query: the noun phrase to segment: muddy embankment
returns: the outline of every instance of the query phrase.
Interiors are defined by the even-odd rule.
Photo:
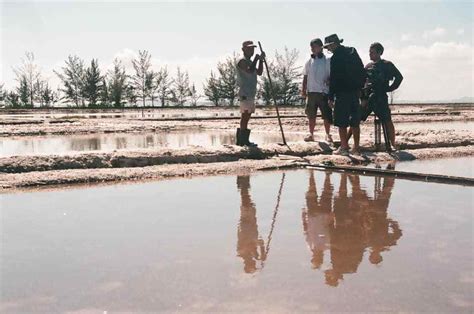
[[[6,157],[0,158],[0,186],[4,192],[17,188],[86,183],[157,179],[181,176],[191,176],[224,173],[234,173],[286,167],[299,167],[313,163],[328,161],[338,164],[362,164],[420,159],[466,156],[474,156],[474,138],[469,130],[436,130],[423,127],[397,131],[397,142],[402,150],[392,154],[373,152],[373,124],[369,121],[361,127],[361,141],[364,153],[362,157],[331,156],[332,148],[325,142],[306,143],[302,142],[289,143],[289,147],[276,144],[263,145],[258,148],[243,148],[231,145],[212,147],[188,147],[180,149],[164,149],[122,150],[110,152],[74,153],[59,155],[35,155]],[[23,119],[15,119],[11,125],[6,119],[2,121],[0,136],[17,136],[37,134],[68,134],[114,132],[136,132],[143,133],[148,131],[161,132],[182,129],[192,132],[194,128],[232,130],[238,125],[238,120],[174,121],[148,121],[123,118],[91,119],[69,118],[55,120],[47,119],[43,121]],[[395,115],[393,120],[397,123],[428,121],[472,121],[474,117],[473,111],[468,110],[456,115],[417,116]],[[297,133],[306,132],[307,127],[305,118],[289,118],[283,120],[285,131]],[[279,132],[276,119],[252,120],[252,128],[258,132]],[[318,131],[318,139],[322,135]]]
[[[57,155],[35,155],[6,157],[0,158],[0,171],[4,173],[12,173],[72,169],[143,167],[166,164],[210,163],[236,161],[240,159],[263,159],[281,155],[288,155],[301,157],[322,154],[331,154],[332,148],[325,142],[306,143],[302,142],[295,142],[285,146],[274,144],[269,144],[256,148],[246,148],[230,145],[214,147],[189,147],[181,149],[126,150],[122,151],[78,153]],[[406,131],[397,141],[402,150],[413,149],[469,146],[474,145],[474,137],[468,132],[440,131]],[[361,142],[364,152],[371,152],[371,138],[363,138]]]
[[[299,143],[290,145],[292,149],[274,144],[260,149],[244,149],[232,146],[214,150],[199,149],[183,150],[179,152],[127,152],[108,154],[80,154],[69,156],[29,156],[22,160],[15,161],[11,158],[2,159],[2,166],[7,166],[11,172],[0,173],[0,186],[4,192],[19,188],[72,184],[107,182],[130,180],[151,180],[175,177],[186,177],[202,175],[226,174],[274,169],[302,167],[306,165],[330,161],[336,165],[380,163],[410,160],[449,157],[474,156],[474,145],[445,148],[430,148],[410,150],[405,150],[390,154],[369,152],[360,157],[346,157],[329,155],[330,151],[326,145]]]

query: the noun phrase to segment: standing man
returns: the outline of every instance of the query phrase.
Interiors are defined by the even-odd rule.
[[[248,124],[251,114],[255,112],[255,98],[257,90],[257,75],[261,76],[263,72],[263,62],[265,58],[265,54],[262,51],[262,55],[256,55],[252,62],[251,58],[254,54],[255,46],[252,41],[244,41],[242,45],[243,57],[237,62],[237,81],[239,89],[240,110],[241,114],[240,126],[237,130],[236,135],[236,144],[240,146],[250,146],[255,147],[257,145],[249,141],[250,131],[248,128]]]
[[[381,57],[384,51],[384,47],[380,43],[376,42],[370,46],[369,55],[371,62],[366,65],[367,79],[362,97],[362,111],[361,118],[364,122],[373,111],[379,119],[387,128],[389,139],[394,149],[397,149],[395,142],[395,129],[391,117],[391,111],[389,107],[387,92],[391,92],[397,89],[400,85],[403,79],[402,75],[392,62],[382,59]],[[394,81],[390,86],[390,81]]]
[[[334,108],[334,125],[338,127],[341,143],[341,147],[332,153],[339,155],[349,156],[348,134],[347,128],[351,126],[354,136],[354,146],[350,153],[354,155],[360,155],[359,149],[360,131],[359,126],[360,122],[359,99],[361,90],[365,82],[365,73],[363,64],[355,48],[350,47],[346,47],[340,44],[344,41],[338,38],[336,33],[325,38],[325,43],[324,47],[333,53],[330,64],[330,80],[328,97],[330,106]]]
[[[309,134],[304,140],[308,142],[310,141],[314,141],[314,132],[318,107],[320,109],[324,124],[326,135],[326,141],[332,144],[332,138],[330,134],[330,126],[332,123],[332,110],[328,104],[327,96],[329,89],[330,61],[327,60],[323,52],[323,43],[318,37],[310,42],[311,51],[312,51],[311,57],[306,63],[303,72],[304,78],[303,76],[302,97],[307,98],[305,112],[307,116],[309,124]]]

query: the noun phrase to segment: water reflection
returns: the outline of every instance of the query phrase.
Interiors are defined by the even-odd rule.
[[[375,190],[374,197],[369,197],[366,191],[360,186],[360,177],[355,175],[349,175],[342,173],[338,193],[334,198],[333,212],[334,216],[334,221],[330,228],[330,244],[331,268],[325,270],[326,284],[336,287],[346,274],[356,273],[365,252],[369,248],[369,261],[373,264],[379,264],[382,260],[381,252],[388,250],[390,246],[395,246],[402,234],[397,222],[387,218],[387,211],[390,197],[394,182],[394,178],[384,177],[375,178]],[[351,185],[351,196],[349,197],[348,180]],[[385,182],[380,187],[380,180]]]
[[[395,246],[402,235],[398,222],[389,218],[387,212],[391,195],[394,185],[394,177],[374,177],[374,193],[371,197],[361,184],[359,175],[339,174],[339,186],[335,194],[330,172],[318,172],[310,171],[308,188],[305,195],[306,205],[302,212],[302,221],[304,237],[311,254],[311,268],[324,271],[326,284],[330,286],[338,286],[344,275],[356,273],[364,257],[364,253],[368,251],[368,259],[371,264],[378,265],[383,261],[382,253]],[[245,273],[253,273],[258,269],[257,262],[263,264],[268,255],[270,236],[267,240],[267,247],[259,232],[258,227],[256,206],[250,195],[250,176],[237,176],[237,187],[241,195],[240,218],[238,229],[237,254],[243,260]],[[318,174],[324,175],[324,182],[320,193],[318,194],[315,177]],[[276,220],[279,199],[272,219]],[[328,267],[323,267],[325,258],[330,262]],[[271,234],[275,220],[269,233]]]
[[[146,312],[221,313],[230,312],[305,313],[328,312],[441,312],[445,313],[472,312],[472,269],[473,251],[472,188],[414,181],[364,176],[357,177],[343,174],[298,170],[253,174],[249,177],[217,176],[122,185],[93,186],[86,188],[7,194],[2,194],[0,240],[0,276],[1,280],[0,313],[34,313]],[[281,179],[284,193],[275,191]],[[329,281],[333,286],[326,283],[326,270]],[[406,277],[413,283],[408,287]],[[360,297],[367,292],[371,297]]]
[[[121,133],[98,134],[42,136],[10,138],[0,138],[0,156],[8,156],[38,154],[50,154],[89,151],[108,151],[128,149],[146,149],[162,147],[171,148],[180,148],[194,145],[205,146],[215,146],[235,143],[235,138],[233,132],[215,130],[189,130],[185,131],[179,131],[132,134]],[[260,144],[274,143],[280,141],[280,135],[277,133],[271,133],[257,132],[253,135],[256,142]],[[287,136],[289,141],[299,139],[299,135],[290,134]]]
[[[332,202],[333,188],[330,180],[331,178],[330,174],[326,173],[324,182],[324,186],[320,197],[318,197],[314,175],[314,172],[310,172],[309,183],[308,190],[306,194],[306,208],[303,209],[302,217],[303,223],[303,228],[307,244],[312,254],[311,262],[314,269],[319,269],[323,263],[324,256],[324,252],[330,248],[330,232],[334,219],[332,211]]]
[[[266,256],[264,240],[259,235],[256,214],[256,208],[250,196],[250,176],[246,175],[237,177],[237,187],[240,192],[241,203],[240,210],[240,218],[238,226],[237,245],[237,255],[242,258],[244,266],[244,271],[247,273],[254,273],[257,269],[257,261],[263,261]]]

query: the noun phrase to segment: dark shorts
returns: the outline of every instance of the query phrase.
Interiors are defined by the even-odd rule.
[[[329,107],[328,102],[327,95],[321,93],[317,93],[309,92],[306,103],[305,112],[308,118],[316,118],[318,107],[321,112],[321,115],[324,120],[328,120],[331,124],[333,121],[333,116],[332,109]]]
[[[359,127],[360,121],[360,107],[358,92],[354,91],[352,92],[342,92],[336,93],[335,97],[334,120],[334,125],[338,127]]]
[[[366,121],[369,115],[374,112],[381,122],[386,122],[391,121],[391,111],[388,104],[388,96],[385,94],[370,94],[366,108],[361,107],[361,120]]]

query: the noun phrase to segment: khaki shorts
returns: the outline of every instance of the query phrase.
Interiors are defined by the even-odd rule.
[[[244,99],[243,100],[241,96],[240,101],[240,112],[243,113],[247,112],[248,113],[254,113],[255,111],[255,107],[256,107],[254,98]]]
[[[312,119],[316,118],[318,108],[320,109],[323,120],[328,120],[331,124],[333,120],[332,110],[328,104],[328,100],[326,95],[322,93],[309,92],[307,98],[305,112],[308,118]]]

